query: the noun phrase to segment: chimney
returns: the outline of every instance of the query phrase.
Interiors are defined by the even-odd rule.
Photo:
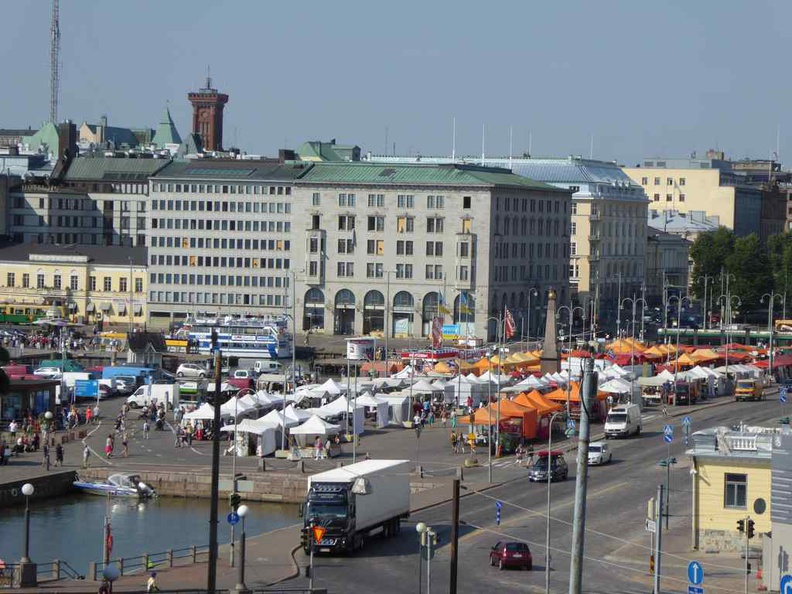
[[[297,155],[295,151],[291,149],[279,149],[278,162],[282,164],[287,161],[293,161],[297,160]]]
[[[58,161],[62,160],[68,163],[78,154],[77,141],[77,129],[75,124],[70,120],[66,120],[58,126]]]

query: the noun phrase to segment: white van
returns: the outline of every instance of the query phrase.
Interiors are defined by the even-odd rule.
[[[126,403],[132,408],[139,408],[152,402],[165,403],[168,408],[173,409],[179,405],[180,389],[179,384],[154,384],[141,386],[131,395],[126,399]]]
[[[269,360],[256,360],[253,366],[253,370],[258,374],[274,374],[283,373],[283,366],[279,361]]]
[[[641,428],[641,414],[640,407],[636,404],[619,405],[611,409],[607,415],[604,427],[605,438],[620,437],[624,437],[640,434]]]

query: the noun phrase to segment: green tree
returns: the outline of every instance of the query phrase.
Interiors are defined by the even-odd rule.
[[[731,293],[740,296],[742,310],[761,308],[760,299],[763,294],[773,289],[773,276],[770,265],[770,259],[766,250],[755,233],[744,237],[738,238],[734,243],[733,253],[726,259],[726,269],[736,276],[730,286]]]
[[[709,276],[713,279],[708,283],[711,288],[714,283],[719,281],[719,276],[723,268],[727,268],[727,260],[734,251],[736,238],[733,231],[725,227],[719,227],[717,230],[700,234],[694,241],[690,249],[690,255],[693,261],[693,275],[691,280],[694,294],[697,298],[703,298],[704,290],[704,276]]]
[[[776,290],[782,293],[792,287],[792,233],[787,231],[783,233],[771,236],[767,239],[767,247],[770,264],[774,278],[774,285]]]

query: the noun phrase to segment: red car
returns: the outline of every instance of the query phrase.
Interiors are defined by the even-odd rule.
[[[491,550],[489,556],[491,566],[498,565],[499,569],[502,570],[507,567],[516,567],[528,570],[532,570],[532,556],[529,548],[527,544],[518,542],[498,542]]]

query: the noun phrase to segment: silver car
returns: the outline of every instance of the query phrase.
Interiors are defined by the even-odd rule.
[[[600,465],[609,463],[612,459],[612,453],[608,444],[603,441],[598,441],[590,444],[588,454],[588,465],[592,466],[595,465]]]

